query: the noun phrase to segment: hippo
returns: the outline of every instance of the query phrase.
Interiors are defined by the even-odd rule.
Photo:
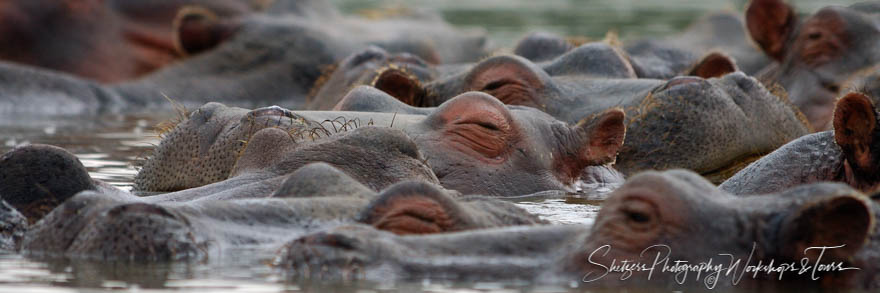
[[[750,36],[766,55],[772,58],[775,62],[755,75],[769,83],[777,83],[786,89],[792,102],[802,110],[816,131],[826,130],[832,117],[835,98],[839,96],[843,85],[849,79],[865,71],[875,70],[880,60],[880,53],[877,48],[877,44],[880,40],[880,28],[877,23],[877,14],[876,3],[864,3],[847,6],[831,6],[823,8],[802,20],[798,18],[793,7],[781,0],[752,0],[745,13],[746,23]]]
[[[780,193],[739,197],[723,192],[695,173],[684,170],[670,170],[665,172],[649,171],[633,176],[604,202],[593,226],[567,225],[498,228],[444,234],[399,236],[362,225],[349,225],[307,235],[285,244],[274,264],[289,278],[320,278],[324,280],[359,279],[388,281],[433,278],[482,281],[523,280],[544,284],[558,284],[567,286],[617,288],[621,287],[673,290],[685,288],[703,289],[724,288],[767,289],[782,284],[790,288],[878,288],[877,273],[878,228],[875,224],[878,208],[876,202],[846,185],[837,183],[819,183],[797,187]],[[824,265],[825,270],[799,274],[795,271],[783,273],[751,272],[759,262],[765,266],[771,261],[775,264]],[[712,268],[683,275],[681,264],[697,266],[711,261]],[[829,265],[842,270],[827,270]]]
[[[546,32],[533,32],[528,34],[517,42],[512,52],[516,55],[520,56],[534,62],[549,61],[558,57],[573,49],[575,46],[564,38],[555,34]]]
[[[331,110],[354,86],[371,84],[384,74],[395,74],[398,78],[410,82],[425,83],[434,79],[440,74],[438,69],[417,56],[407,53],[390,53],[382,48],[371,46],[347,57],[325,73],[314,86],[303,109],[308,110]],[[389,81],[396,81],[390,76],[385,76],[380,80]],[[400,93],[401,97],[408,94]]]
[[[438,60],[449,62],[474,61],[484,53],[485,39],[476,32],[455,31],[438,17],[425,14],[382,20],[372,20],[342,15],[326,0],[292,1],[235,0],[206,1],[202,0],[165,0],[146,3],[119,0],[105,1],[50,1],[42,0],[32,1],[16,0],[6,2],[0,9],[0,28],[0,43],[11,44],[0,49],[0,59],[64,72],[106,83],[115,83],[134,79],[213,46],[234,34],[237,25],[223,21],[262,15],[270,15],[276,18],[295,18],[334,24],[334,29],[324,27],[324,33],[350,39],[367,38],[366,42],[378,42],[398,50],[419,50]],[[427,38],[410,43],[381,39],[382,35],[403,38]],[[351,44],[328,45],[332,49],[345,47]],[[443,40],[429,45],[427,41]],[[436,52],[426,47],[438,47]]]
[[[222,156],[218,158],[205,157],[202,161],[206,165],[192,165],[177,161],[177,167],[183,174],[207,171],[204,176],[215,176],[215,181],[192,188],[185,184],[200,181],[175,174],[148,173],[152,171],[171,170],[165,165],[145,166],[141,174],[157,174],[149,180],[138,177],[135,182],[139,186],[153,186],[154,191],[178,191],[164,194],[138,193],[152,196],[141,198],[148,202],[215,200],[268,197],[283,184],[287,175],[305,165],[314,162],[324,162],[332,165],[373,190],[382,190],[397,182],[411,180],[438,183],[437,177],[426,164],[417,147],[401,130],[365,126],[329,137],[293,141],[290,134],[278,128],[266,128],[255,133],[240,154],[232,153],[234,160],[229,167]],[[11,150],[0,159],[0,196],[28,218],[29,222],[34,223],[57,206],[83,190],[93,190],[102,194],[110,194],[125,198],[135,196],[91,178],[78,160],[66,150],[42,145],[29,145]],[[198,158],[197,154],[184,153],[182,156],[168,158],[190,160]],[[216,176],[214,168],[224,168],[228,168],[222,177]],[[184,141],[177,146],[187,146],[190,142],[197,149],[200,141]],[[173,185],[161,185],[168,182]]]
[[[194,187],[223,179],[238,170],[266,168],[277,161],[272,155],[289,149],[298,153],[297,146],[288,147],[292,140],[308,140],[313,135],[324,136],[370,124],[403,132],[414,144],[407,153],[414,158],[424,158],[442,186],[468,194],[481,194],[489,196],[519,196],[547,190],[574,191],[584,168],[612,162],[625,136],[624,113],[618,109],[609,109],[575,125],[569,125],[533,108],[523,107],[506,107],[495,98],[484,93],[469,92],[452,99],[425,115],[331,111],[289,111],[273,108],[252,110],[259,113],[272,113],[253,124],[247,123],[249,110],[209,102],[167,134],[135,179],[135,189],[145,191],[170,191]],[[321,127],[290,133],[269,127],[299,119],[323,122]],[[253,126],[266,128],[267,133],[260,142],[256,137],[249,139],[246,148],[237,134]],[[374,162],[376,170],[381,170],[387,159],[375,160],[379,155],[349,157],[344,153],[333,154],[327,151],[327,155],[344,156],[342,163],[354,160]],[[243,165],[236,155],[253,153],[258,159]],[[366,145],[376,143],[395,145],[392,141],[375,142],[363,141]],[[260,147],[251,151],[256,140]]]
[[[132,79],[144,75],[181,58],[176,50],[172,34],[175,16],[178,10],[189,5],[196,5],[210,9],[215,17],[232,17],[254,13],[260,10],[260,1],[250,0],[183,0],[137,1],[113,0],[104,1],[50,0],[5,0],[0,7],[0,43],[4,44],[0,50],[0,59],[69,73],[86,78],[109,83]]]
[[[866,193],[875,193],[880,185],[880,175],[877,171],[880,154],[880,144],[875,144],[874,138],[880,139],[880,117],[871,98],[863,93],[853,92],[844,96],[837,101],[833,118],[833,130],[816,133],[799,138],[783,146],[746,167],[719,186],[723,190],[736,194],[769,193],[808,183],[826,181],[842,182]]]
[[[551,76],[547,69],[561,73],[565,67],[558,65],[541,67],[519,56],[503,55],[487,59],[462,74],[434,81],[417,88],[418,82],[406,82],[401,79],[383,79],[384,73],[374,84],[387,93],[415,93],[414,96],[394,96],[408,105],[425,106],[436,106],[461,91],[479,90],[490,94],[506,104],[535,107],[560,120],[573,124],[609,108],[620,107],[626,112],[628,137],[615,164],[617,169],[628,175],[647,169],[687,168],[710,177],[715,182],[720,183],[750,162],[788,142],[810,132],[800,111],[789,103],[784,96],[775,94],[763,86],[755,79],[740,72],[729,73],[717,78],[679,77],[669,80],[592,78],[590,74],[573,73],[565,75]],[[371,91],[352,92],[337,105],[338,110],[412,113],[420,112]],[[595,67],[595,71],[614,72],[610,68]],[[772,129],[761,125],[776,125]]]
[[[329,27],[316,20],[289,14],[273,16],[254,14],[238,18],[216,18],[204,9],[182,9],[174,36],[183,52],[190,57],[133,80],[107,85],[62,73],[9,63],[0,63],[0,80],[5,86],[0,92],[0,114],[33,114],[76,115],[144,111],[173,108],[170,99],[186,107],[196,107],[210,101],[232,103],[244,107],[282,103],[287,107],[296,108],[305,104],[307,95],[322,75],[322,70],[332,66],[349,55],[371,45],[381,47],[391,52],[409,52],[431,62],[473,61],[486,52],[485,35],[478,32],[468,33],[454,29],[434,18],[417,20],[405,18],[375,21],[339,19],[336,26]],[[454,48],[464,53],[457,55],[435,44],[455,44]]]
[[[267,198],[154,203],[150,199],[98,193],[90,190],[84,191],[67,200],[28,229],[21,241],[21,249],[31,255],[113,260],[163,261],[174,260],[197,260],[219,255],[233,248],[273,248],[297,235],[346,223],[362,223],[401,235],[437,233],[502,226],[544,224],[545,222],[508,202],[478,196],[462,197],[424,181],[399,182],[378,194],[327,163],[313,163],[299,169],[286,177],[284,184]]]

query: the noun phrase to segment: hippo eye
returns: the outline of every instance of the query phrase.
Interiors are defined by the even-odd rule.
[[[483,87],[482,91],[492,91],[502,87],[503,86],[508,82],[501,80],[503,81],[497,81],[490,83]]]
[[[500,129],[499,127],[491,123],[485,122],[476,122],[472,124],[475,124],[493,131],[499,131]]]
[[[451,135],[450,140],[456,142],[470,150],[479,153],[486,159],[499,160],[506,151],[508,144],[508,132],[509,126],[493,121],[492,117],[485,116],[481,117],[472,117],[470,119],[455,121],[449,131]]]
[[[628,226],[635,230],[643,231],[651,229],[657,225],[656,207],[651,203],[642,199],[626,199],[623,204],[621,211]]]
[[[826,86],[826,89],[832,92],[839,92],[840,88],[838,85],[834,84],[832,85],[830,85]]]
[[[813,33],[809,33],[807,37],[811,40],[816,40],[822,37],[822,33],[820,32],[811,32]]]
[[[639,212],[633,212],[631,211],[626,213],[629,220],[638,223],[647,223],[651,220],[649,215]]]

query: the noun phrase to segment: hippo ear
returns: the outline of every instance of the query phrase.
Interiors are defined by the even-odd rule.
[[[424,106],[425,91],[420,84],[418,78],[402,69],[391,67],[386,67],[380,71],[379,75],[374,79],[371,85],[376,88],[394,97],[404,103],[411,106],[418,107]]]
[[[211,49],[232,36],[239,25],[225,21],[221,21],[215,13],[205,8],[194,6],[187,6],[180,9],[177,14],[172,25],[174,45],[178,53],[182,56],[188,56],[197,54]]]
[[[782,0],[752,0],[747,7],[745,14],[747,28],[751,37],[766,54],[778,61],[782,60],[786,52],[787,43],[797,25],[796,16],[794,9]]]
[[[376,227],[377,229],[389,231],[400,235],[411,234],[423,234],[447,232],[461,230],[469,228],[472,221],[466,218],[458,203],[436,186],[423,182],[411,181],[396,184],[381,192],[378,198],[371,202],[358,216],[358,221]]]
[[[709,78],[720,77],[724,75],[738,71],[738,69],[733,59],[725,54],[720,52],[711,52],[705,56],[700,60],[685,74],[691,76],[696,76],[708,79]]]
[[[613,162],[624,142],[626,126],[624,111],[618,108],[613,108],[580,122],[572,128],[573,135],[577,138],[568,141],[574,145],[564,146],[568,151],[564,152],[562,158],[554,162],[556,170],[572,178],[579,178],[585,167],[590,166],[601,165]]]
[[[873,227],[873,214],[868,201],[864,198],[851,195],[834,197],[809,203],[787,216],[780,225],[780,255],[793,259],[800,259],[806,256],[815,262],[822,251],[818,249],[807,249],[813,247],[833,247],[845,245],[839,248],[827,249],[822,256],[822,262],[826,263],[830,261],[845,261],[859,250],[867,242]]]
[[[840,146],[844,153],[849,164],[853,167],[863,170],[871,170],[875,158],[872,158],[871,146],[873,142],[874,134],[877,122],[877,115],[871,100],[863,94],[859,93],[849,93],[838,101],[835,108],[833,120],[834,136],[835,142]]]
[[[590,165],[598,165],[612,162],[616,158],[617,154],[624,142],[626,129],[625,122],[625,114],[622,109],[614,108],[605,111],[594,117],[590,122],[586,123],[583,121],[576,126],[577,131],[586,137],[587,143],[582,145],[581,152],[582,158]]]
[[[490,94],[506,104],[529,106],[539,108],[543,104],[537,101],[537,91],[545,86],[549,77],[545,71],[526,59],[518,56],[503,55],[489,58],[476,65],[465,78],[464,88],[469,91],[480,91]]]

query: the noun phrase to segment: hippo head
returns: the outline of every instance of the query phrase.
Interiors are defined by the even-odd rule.
[[[678,77],[654,86],[638,104],[633,103],[624,109],[631,115],[627,125],[629,133],[627,144],[622,148],[617,167],[631,174],[635,170],[658,169],[670,169],[684,166],[708,177],[714,182],[720,182],[755,160],[792,140],[810,132],[801,113],[784,98],[769,91],[756,80],[740,72],[735,72],[718,78]],[[588,105],[575,112],[590,112],[592,106]],[[701,125],[706,127],[689,127],[685,125]],[[773,128],[761,127],[774,124]],[[677,147],[669,148],[670,143]]]
[[[747,27],[752,38],[766,54],[779,62],[777,68],[770,68],[765,73],[770,80],[780,83],[788,92],[794,104],[800,107],[816,130],[823,130],[831,119],[835,99],[840,92],[842,84],[855,75],[875,67],[880,61],[880,26],[877,22],[876,10],[864,5],[856,5],[848,7],[829,6],[820,10],[802,21],[798,20],[793,8],[781,0],[752,0],[746,12]]]
[[[402,178],[417,178],[436,183],[436,178],[426,165],[415,143],[401,131],[355,124],[334,125],[342,132],[333,136],[331,124],[317,123],[298,114],[276,106],[250,110],[225,106],[218,103],[208,103],[192,113],[189,118],[167,133],[151,158],[147,160],[135,179],[135,189],[146,191],[172,191],[201,186],[234,177],[257,173],[280,175],[287,174],[310,162],[326,162],[344,171],[369,187],[378,190]]]
[[[160,68],[181,57],[175,50],[171,34],[176,12],[184,6],[195,1],[129,1],[35,0],[31,1],[4,1],[0,6],[0,43],[6,44],[0,48],[0,59],[63,71],[105,82],[118,82],[132,79]],[[253,11],[254,7],[243,1],[197,1],[214,11],[211,15],[231,16],[245,14]]]
[[[870,199],[845,185],[833,183],[806,185],[780,193],[739,198],[718,190],[714,185],[692,172],[680,170],[661,172],[646,172],[632,177],[603,204],[585,246],[574,257],[568,256],[569,271],[584,272],[584,280],[601,284],[620,284],[620,272],[605,273],[615,259],[618,264],[626,260],[642,263],[650,267],[659,253],[661,259],[668,256],[667,266],[679,260],[695,265],[713,259],[713,264],[722,264],[726,268],[737,260],[741,261],[731,274],[721,273],[717,280],[719,287],[733,286],[747,265],[756,265],[759,260],[766,264],[773,259],[776,264],[795,262],[800,264],[803,258],[809,259],[811,264],[841,262],[848,266],[854,266],[853,256],[863,247],[871,235],[875,219]],[[648,271],[635,272],[625,283],[639,282],[662,283],[670,287],[676,286],[670,272],[659,273],[661,262],[651,279],[647,277]],[[852,275],[851,271],[821,274],[821,284],[829,285]],[[780,275],[759,273],[755,279],[747,272],[742,285],[757,280],[779,281]],[[815,286],[809,275],[792,273],[783,275],[782,281],[801,281]],[[689,273],[686,282],[695,286],[710,285],[708,279],[700,279]],[[839,247],[823,251],[811,247]]]
[[[413,123],[398,124],[418,143],[443,186],[466,193],[500,196],[522,195],[550,189],[572,190],[572,184],[581,179],[586,166],[604,165],[613,161],[625,135],[623,123],[625,116],[619,108],[610,109],[587,118],[575,125],[571,126],[531,107],[506,106],[492,96],[478,92],[468,92],[447,101],[437,108],[417,108],[402,103],[398,100],[374,88],[364,86],[356,88],[338,103],[335,109],[349,111],[392,112],[403,114],[416,114],[425,118]]]
[[[453,191],[446,190],[439,186],[424,182],[408,181],[396,184],[382,191],[357,217],[358,222],[371,225],[377,229],[389,231],[399,235],[440,233],[513,225],[529,225],[546,222],[508,202],[476,195],[464,197]]]
[[[91,191],[85,191],[66,201],[30,228],[23,240],[22,247],[35,254],[54,254],[117,260],[171,260],[204,257],[207,244],[204,239],[197,239],[190,223],[184,216],[158,205],[138,202],[128,202],[124,199]]]
[[[392,54],[376,46],[371,46],[345,58],[323,77],[316,82],[306,108],[316,110],[329,110],[350,90],[357,85],[371,85],[383,87],[382,83],[401,83],[412,82],[416,84],[403,86],[399,85],[395,87],[388,86],[384,88],[402,90],[419,89],[418,84],[433,79],[436,74],[433,69],[425,61],[418,57],[407,53]],[[392,95],[402,97],[413,97],[421,94],[414,92],[399,92]]]
[[[610,163],[614,161],[625,136],[624,113],[619,109],[611,109],[571,126],[536,109],[528,107],[508,107],[490,95],[477,92],[468,92],[445,102],[407,132],[420,146],[441,183],[446,187],[466,193],[499,196],[522,195],[550,189],[571,190],[585,167]]]
[[[229,175],[249,139],[257,132],[265,128],[278,128],[291,132],[295,132],[316,127],[315,123],[297,116],[284,109],[277,107],[268,107],[251,111],[239,108],[231,108],[218,103],[209,103],[192,112],[185,120],[173,126],[165,126],[161,144],[156,148],[151,158],[145,161],[143,166],[135,178],[135,189],[145,191],[159,191],[164,192],[181,190],[196,187],[226,179]]]
[[[23,214],[31,224],[37,221],[67,199],[84,190],[97,190],[96,183],[89,176],[84,166],[74,155],[63,149],[53,146],[36,144],[18,147],[0,156],[0,198]]]
[[[880,166],[880,143],[875,143],[880,141],[880,130],[877,110],[869,97],[860,93],[849,93],[837,101],[834,111],[833,121],[834,141],[840,147],[845,157],[844,170],[844,180],[852,186],[866,192],[875,192],[880,186],[880,174],[876,171]]]

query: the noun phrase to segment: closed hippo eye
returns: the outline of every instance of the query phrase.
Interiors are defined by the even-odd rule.
[[[485,60],[473,68],[470,73],[465,79],[466,87],[469,90],[484,92],[493,96],[505,104],[512,105],[518,105],[541,108],[541,104],[537,100],[539,91],[545,87],[545,82],[549,77],[546,72],[531,62],[519,56],[497,56]]]
[[[535,101],[535,94],[534,89],[524,84],[522,84],[512,80],[499,80],[486,84],[480,91],[490,94],[505,104],[512,105],[519,105],[539,108],[537,103]]]
[[[504,162],[518,136],[516,134],[518,129],[506,106],[493,97],[481,92],[469,92],[458,96],[446,102],[427,119],[442,131],[442,140],[450,147],[461,152],[470,157],[478,159],[486,163],[495,164]]]
[[[470,221],[463,214],[456,202],[437,187],[427,183],[415,181],[398,183],[383,191],[358,217],[359,222],[370,224],[378,229],[392,232],[399,235],[412,234],[427,234],[454,231],[464,229],[471,226]]]
[[[492,121],[491,113],[490,115],[479,117],[473,117],[477,119],[470,119],[453,122],[448,129],[449,140],[465,146],[469,149],[474,151],[493,161],[503,161],[503,157],[508,149],[508,137],[509,125],[501,121]]]

